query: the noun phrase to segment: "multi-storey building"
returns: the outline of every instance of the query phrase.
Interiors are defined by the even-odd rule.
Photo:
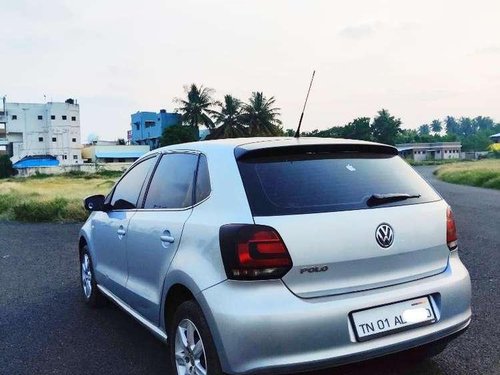
[[[136,145],[148,145],[152,149],[159,147],[160,139],[165,128],[178,124],[180,124],[181,120],[180,114],[174,113],[169,113],[162,109],[159,113],[151,112],[138,112],[131,115],[131,122],[130,143]]]
[[[18,103],[4,102],[4,107],[0,114],[0,147],[3,146],[5,152],[10,155],[14,164],[20,160],[32,157],[37,160],[40,156],[50,156],[57,159],[59,165],[82,164],[81,151],[80,119],[79,106],[75,100],[69,99],[63,103],[59,102],[37,103]]]

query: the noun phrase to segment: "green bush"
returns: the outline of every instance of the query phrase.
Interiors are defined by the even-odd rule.
[[[44,179],[49,178],[54,176],[36,171],[35,174],[28,177],[26,178],[35,179]]]
[[[500,191],[500,176],[498,176],[496,177],[491,179],[484,183],[483,187],[490,188],[499,189]]]
[[[15,220],[27,222],[39,222],[62,221],[66,217],[68,202],[65,198],[57,198],[49,201],[34,201],[32,200],[16,204],[12,207]]]
[[[65,176],[73,178],[84,178],[84,177],[89,175],[90,174],[82,171],[70,171],[62,174],[62,176]]]
[[[6,178],[14,175],[18,172],[12,167],[12,163],[8,155],[1,155],[0,158],[0,178]]]
[[[0,214],[6,212],[15,204],[18,199],[15,195],[11,194],[0,194]]]
[[[103,169],[94,174],[100,177],[111,178],[118,178],[122,176],[124,172],[123,171],[107,170]]]

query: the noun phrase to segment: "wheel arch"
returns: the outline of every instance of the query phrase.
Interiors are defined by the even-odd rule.
[[[165,331],[168,335],[169,326],[173,319],[176,310],[178,306],[184,302],[191,300],[196,301],[195,295],[193,293],[188,287],[181,283],[176,283],[171,285],[166,294],[165,299],[163,305],[163,326]]]
[[[78,248],[79,252],[79,255],[82,256],[83,250],[84,247],[89,245],[88,244],[87,239],[82,235],[80,235]]]

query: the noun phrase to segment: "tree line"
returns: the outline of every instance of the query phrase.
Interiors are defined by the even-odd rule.
[[[452,116],[448,116],[442,120],[435,119],[427,124],[423,124],[417,129],[401,129],[402,123],[400,119],[390,115],[388,110],[382,109],[373,120],[367,117],[360,117],[343,126],[335,126],[325,130],[314,130],[310,132],[303,132],[302,135],[306,136],[347,138],[373,141],[390,144],[411,143],[446,142],[461,141],[463,151],[485,151],[492,142],[490,136],[500,132],[500,123],[496,123],[489,117],[480,116],[473,118],[466,117],[456,118]],[[287,129],[287,135],[293,135],[293,130]]]
[[[231,95],[225,95],[222,102],[214,99],[215,90],[193,84],[185,89],[187,97],[174,99],[178,106],[177,111],[181,116],[181,123],[165,129],[160,144],[167,145],[198,140],[198,129],[205,126],[209,131],[206,139],[266,136],[294,136],[295,129],[283,130],[280,118],[280,108],[276,107],[276,101],[274,97],[267,98],[262,92],[253,92],[246,103]],[[500,123],[496,123],[489,117],[478,116],[474,118],[446,116],[443,120],[435,119],[415,129],[402,129],[401,119],[391,115],[387,109],[381,109],[373,119],[366,117],[359,117],[342,126],[334,126],[327,129],[302,132],[301,136],[345,138],[372,141],[389,144],[421,142],[434,142],[461,141],[463,151],[485,151],[491,143],[489,136],[500,132]]]

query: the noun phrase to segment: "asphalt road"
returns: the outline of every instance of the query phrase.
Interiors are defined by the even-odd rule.
[[[80,297],[78,266],[76,247],[77,235],[80,225],[0,223],[0,374],[172,374],[167,364],[166,347],[131,318],[113,305],[96,310],[87,309]],[[355,365],[322,371],[321,375],[334,374],[468,374],[500,374],[500,326],[498,316],[500,312],[499,277],[500,241],[500,192],[489,190],[448,184],[434,180],[431,168],[418,168],[419,172],[431,182],[453,208],[458,226],[461,257],[471,273],[473,289],[473,320],[470,329],[455,341],[439,356],[414,366],[395,358],[374,360]]]

